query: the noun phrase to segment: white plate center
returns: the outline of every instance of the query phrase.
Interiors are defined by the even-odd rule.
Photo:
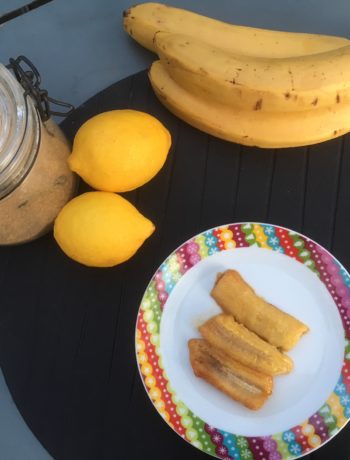
[[[175,287],[166,303],[161,322],[160,340],[163,363],[172,386],[180,400],[193,412],[208,424],[231,433],[246,436],[262,436],[274,434],[291,428],[303,422],[320,408],[326,401],[332,392],[340,375],[344,354],[344,331],[338,311],[331,296],[324,285],[314,273],[301,263],[287,256],[270,250],[251,247],[224,251],[203,260],[185,274]],[[229,268],[236,269],[255,290],[268,301],[296,317],[309,326],[310,332],[302,338],[295,348],[288,353],[294,361],[295,368],[289,375],[275,377],[274,382],[274,390],[272,395],[260,411],[252,411],[240,405],[194,375],[189,360],[187,343],[190,338],[200,337],[197,328],[202,322],[221,311],[209,294],[217,274]]]

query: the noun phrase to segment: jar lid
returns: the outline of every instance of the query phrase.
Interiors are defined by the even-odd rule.
[[[13,159],[14,155],[18,150],[23,140],[26,128],[27,118],[27,111],[26,102],[23,94],[24,90],[13,75],[4,65],[0,63],[0,173],[4,171],[9,165]]]

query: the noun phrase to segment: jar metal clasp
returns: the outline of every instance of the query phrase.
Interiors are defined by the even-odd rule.
[[[6,67],[13,72],[18,81],[25,90],[24,95],[26,98],[29,94],[33,99],[37,109],[43,122],[47,121],[51,115],[61,117],[65,117],[71,114],[74,109],[74,106],[68,103],[54,99],[48,96],[47,90],[40,88],[41,82],[41,76],[37,69],[29,59],[22,55],[15,59],[11,58],[9,59],[9,63]],[[55,111],[50,108],[50,104],[51,104],[68,109],[64,111]]]

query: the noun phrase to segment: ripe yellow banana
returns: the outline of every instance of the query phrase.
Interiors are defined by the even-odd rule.
[[[174,114],[191,125],[214,136],[227,140],[250,146],[256,146],[264,148],[278,148],[300,146],[313,144],[337,137],[350,131],[350,104],[336,104],[332,107],[321,108],[302,112],[271,112],[237,109],[226,104],[219,103],[211,98],[205,99],[189,92],[177,84],[170,76],[160,61],[156,61],[151,66],[149,76],[153,88],[160,101]]]
[[[258,58],[232,54],[190,36],[160,32],[155,35],[155,43],[158,55],[172,78],[181,86],[200,97],[209,98],[246,110],[283,111],[317,110],[321,107],[350,103],[350,45],[326,52],[313,55],[285,58]]]
[[[276,31],[233,25],[185,10],[157,3],[147,2],[132,7],[124,12],[124,30],[139,43],[150,50],[155,51],[153,40],[155,33],[160,30],[175,33],[183,33],[189,35],[227,51],[248,56],[278,58],[315,54],[348,45],[350,41],[342,37],[312,34]]]

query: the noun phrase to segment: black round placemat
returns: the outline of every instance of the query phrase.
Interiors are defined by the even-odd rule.
[[[56,460],[96,460],[149,458],[153,460],[204,459],[209,457],[182,441],[164,422],[154,409],[144,390],[136,368],[134,345],[134,330],[137,312],[143,292],[154,271],[170,252],[188,238],[205,229],[225,223],[247,221],[269,222],[302,232],[330,250],[346,267],[350,268],[350,247],[348,243],[350,224],[349,202],[350,196],[350,137],[346,136],[308,148],[269,150],[243,147],[216,139],[192,128],[171,115],[156,99],[150,87],[146,72],[141,72],[109,87],[78,108],[62,125],[70,140],[84,120],[103,111],[120,108],[130,108],[147,111],[159,118],[173,134],[173,145],[165,166],[152,181],[136,191],[124,195],[156,224],[156,231],[133,258],[123,265],[109,269],[93,269],[75,263],[62,253],[50,234],[26,245],[0,248],[0,363],[17,406],[35,434]],[[323,448],[306,457],[313,460],[350,459],[349,426]],[[81,182],[80,192],[89,188]]]

